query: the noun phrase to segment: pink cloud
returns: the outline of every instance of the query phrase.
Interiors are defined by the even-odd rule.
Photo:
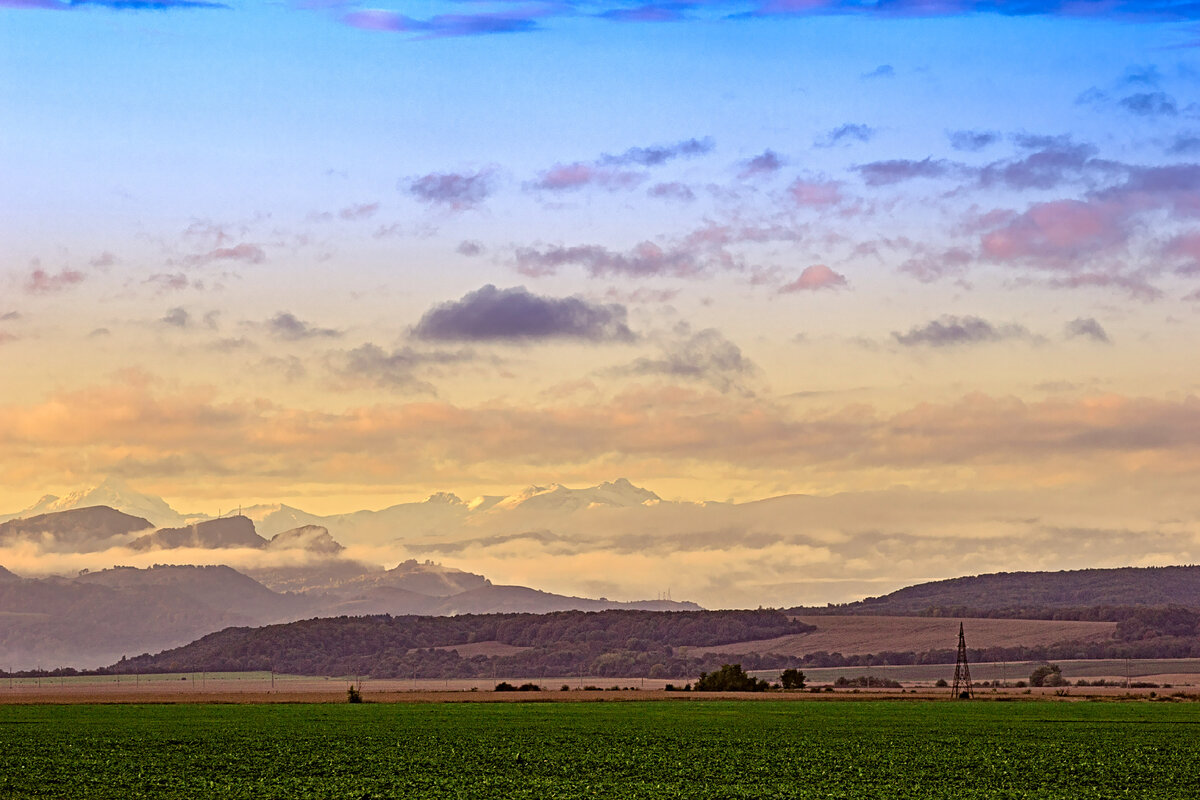
[[[356,204],[342,209],[338,212],[338,216],[343,220],[352,221],[360,220],[369,218],[375,214],[380,207],[380,203],[374,202],[375,203]]]
[[[1005,261],[1021,258],[1038,258],[1047,259],[1072,258],[1097,251],[1124,242],[1128,236],[1126,211],[1117,204],[1095,201],[1060,200],[1036,204],[1001,227],[982,236],[981,243],[984,254],[994,259]]]
[[[847,282],[845,276],[840,274],[823,264],[816,264],[806,268],[796,280],[783,286],[779,289],[779,293],[792,293],[804,291],[815,291],[823,289],[833,289],[846,286]]]
[[[1170,258],[1182,259],[1186,262],[1176,267],[1176,272],[1180,274],[1200,274],[1200,233],[1191,233],[1174,237],[1164,246],[1164,255]]]
[[[577,162],[569,164],[557,164],[542,173],[539,179],[533,184],[535,188],[550,191],[568,191],[582,188],[589,185],[597,185],[610,190],[630,189],[642,182],[646,178],[643,174],[626,170],[602,167]]]
[[[24,287],[26,292],[33,294],[45,294],[57,292],[82,282],[85,278],[84,273],[74,270],[64,268],[57,274],[52,274],[40,268],[35,268],[27,278]]]
[[[832,181],[807,181],[798,179],[788,188],[796,205],[808,207],[819,207],[835,205],[841,201],[840,183]]]
[[[246,243],[241,243],[231,247],[219,247],[202,254],[189,257],[186,261],[189,265],[198,266],[220,261],[233,261],[254,264],[258,264],[266,261],[266,254],[262,247],[256,244]]]

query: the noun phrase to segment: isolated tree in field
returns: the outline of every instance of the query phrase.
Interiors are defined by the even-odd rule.
[[[756,679],[746,674],[740,664],[725,664],[718,670],[711,673],[701,673],[695,687],[696,691],[765,691],[769,686],[767,681]]]
[[[804,689],[806,677],[802,671],[794,668],[784,669],[780,676],[780,683],[785,690],[790,689]]]
[[[1030,686],[1037,687],[1051,687],[1064,685],[1065,681],[1061,674],[1061,668],[1055,664],[1045,664],[1034,669],[1030,676],[1029,682]]]

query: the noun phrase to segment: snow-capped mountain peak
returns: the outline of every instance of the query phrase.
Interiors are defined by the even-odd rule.
[[[572,489],[556,483],[545,486],[531,486],[494,504],[492,508],[499,510],[549,511],[571,511],[590,508],[625,508],[657,503],[661,499],[653,492],[636,486],[623,477],[617,480],[582,489]]]
[[[110,476],[96,486],[72,492],[61,498],[53,495],[46,495],[31,507],[20,512],[17,516],[23,518],[44,514],[96,506],[106,506],[147,520],[159,527],[184,524],[187,519],[174,510],[162,498],[137,491],[122,479]]]

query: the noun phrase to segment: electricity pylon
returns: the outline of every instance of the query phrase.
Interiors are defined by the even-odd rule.
[[[973,697],[973,688],[970,675],[963,625],[961,621],[958,641],[957,658],[952,691],[955,698],[969,699]]]

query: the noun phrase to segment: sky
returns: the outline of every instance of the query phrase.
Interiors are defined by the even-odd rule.
[[[1090,518],[1099,501],[1120,518],[1127,545],[1104,551],[1112,562],[1147,559],[1136,532],[1173,531],[1158,560],[1187,560],[1200,546],[1194,490],[1200,462],[1200,92],[1200,4],[1175,0],[776,0],[669,2],[187,2],[183,0],[0,0],[0,511],[118,476],[188,512],[281,500],[319,514],[377,508],[434,493],[509,494],[529,484],[589,485],[624,476],[668,499],[745,501],[792,493],[854,498],[876,519],[889,492],[914,491],[960,513],[965,537],[980,536],[966,497],[1010,498],[1014,517]],[[919,515],[900,507],[882,522],[899,532],[920,529]]]

